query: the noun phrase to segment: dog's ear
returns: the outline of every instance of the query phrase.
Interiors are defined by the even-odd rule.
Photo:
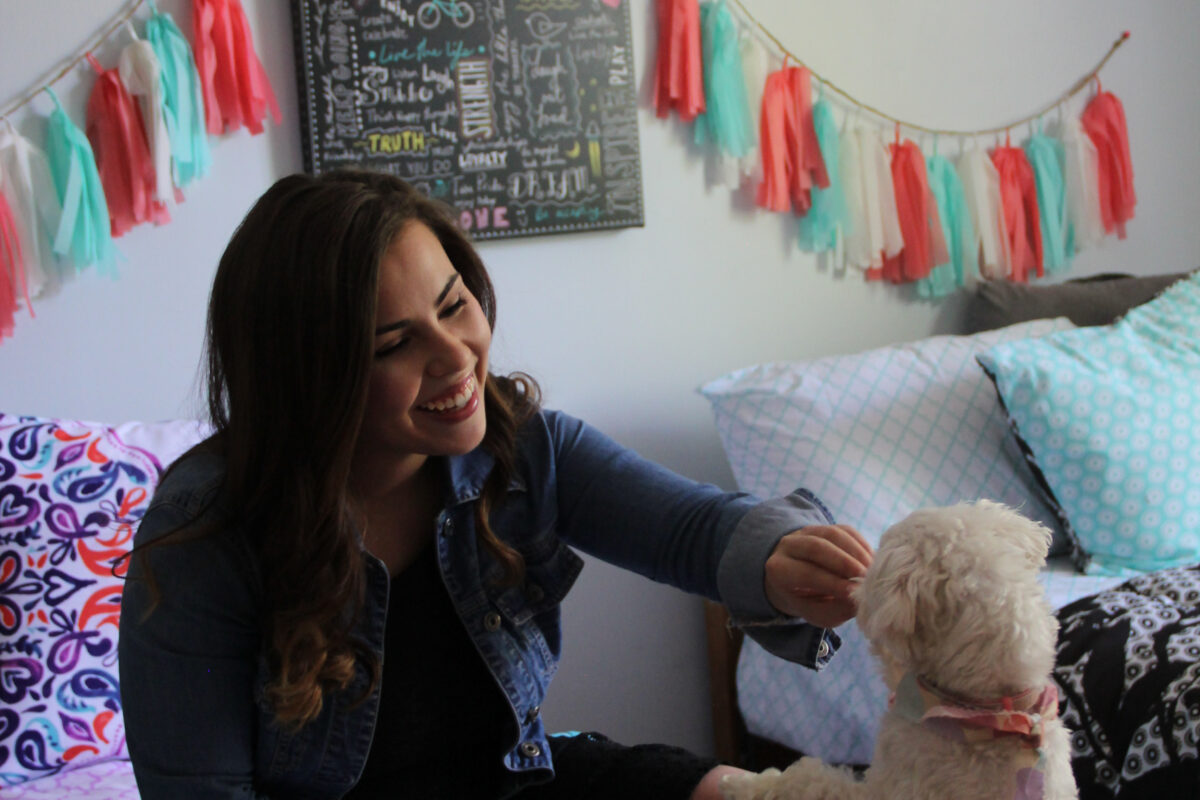
[[[858,605],[857,622],[868,640],[893,649],[906,650],[908,641],[915,632],[917,617],[917,589],[914,573],[918,560],[912,547],[902,544],[896,547],[880,549],[863,582],[853,591],[853,598]]]
[[[1026,517],[1016,510],[996,502],[981,499],[976,506],[987,511],[993,523],[991,527],[996,534],[1005,537],[1017,547],[1035,569],[1039,569],[1044,563],[1047,557],[1052,538],[1051,530],[1040,523]]]

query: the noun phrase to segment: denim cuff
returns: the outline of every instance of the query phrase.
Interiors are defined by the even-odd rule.
[[[770,603],[765,592],[765,563],[783,536],[795,530],[812,525],[834,524],[827,509],[807,490],[799,489],[789,495],[761,503],[745,515],[736,528],[718,566],[718,587],[722,600],[730,612],[732,625],[738,627],[774,655],[817,669],[826,664],[840,644],[840,638],[831,631],[810,624],[801,619],[780,614]]]

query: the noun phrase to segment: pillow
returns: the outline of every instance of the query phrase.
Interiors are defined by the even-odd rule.
[[[1156,570],[1200,561],[1200,277],[1200,272],[1175,284],[1156,299],[1134,309],[1113,325],[1062,332],[1037,340],[999,344],[978,358],[993,380],[1017,436],[1021,439],[1058,505],[1076,549],[1077,563],[1091,573],[1106,574]]]
[[[699,390],[712,404],[718,430],[740,488],[762,497],[778,496],[803,485],[828,505],[839,522],[853,525],[874,543],[885,529],[916,508],[986,498],[1003,502],[1048,525],[1057,537],[1056,553],[1067,546],[1054,515],[1041,498],[1035,479],[1010,437],[1006,420],[989,382],[974,360],[976,354],[998,343],[1072,328],[1065,319],[1035,321],[973,336],[938,336],[852,355],[761,365],[739,370],[708,383]]]
[[[1033,319],[1065,316],[1078,326],[1108,325],[1132,308],[1152,299],[1170,285],[1186,276],[1182,273],[1136,277],[1130,275],[1107,273],[1055,284],[1043,285],[1022,284],[1004,280],[981,281],[970,295],[966,309],[966,333],[972,333],[998,328]]]
[[[0,414],[0,787],[10,786],[125,754],[116,656],[120,598],[125,564],[114,565],[130,548],[134,529],[145,510],[164,467],[206,434],[202,425],[194,421],[110,426],[94,423]]]

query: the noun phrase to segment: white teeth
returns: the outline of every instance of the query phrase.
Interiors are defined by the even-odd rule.
[[[462,390],[451,398],[446,400],[441,400],[419,406],[419,408],[432,411],[441,412],[460,409],[464,407],[474,394],[475,388],[475,383],[473,376],[469,376],[467,382]]]

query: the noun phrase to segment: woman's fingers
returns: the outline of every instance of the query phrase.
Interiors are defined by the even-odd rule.
[[[808,526],[788,534],[782,539],[766,563],[765,586],[769,600],[781,613],[802,617],[815,624],[840,624],[854,615],[854,604],[849,598],[856,578],[863,577],[871,563],[873,552],[868,542],[852,527],[839,525]]]

